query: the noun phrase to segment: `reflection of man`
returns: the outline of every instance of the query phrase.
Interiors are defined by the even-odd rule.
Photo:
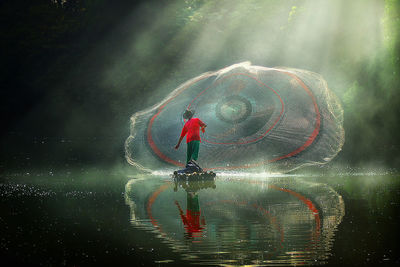
[[[187,206],[186,215],[184,214],[182,209],[177,200],[175,203],[179,210],[180,215],[186,231],[188,238],[199,237],[201,236],[201,233],[206,223],[204,217],[200,218],[201,213],[200,211],[198,195],[193,192],[187,192]]]

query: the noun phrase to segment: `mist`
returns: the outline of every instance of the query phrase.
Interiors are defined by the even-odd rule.
[[[2,95],[4,129],[2,135],[2,168],[20,164],[28,157],[38,164],[56,163],[70,158],[70,164],[112,164],[124,162],[123,142],[129,134],[129,119],[132,114],[158,102],[182,83],[202,73],[218,69],[247,60],[258,66],[298,68],[320,73],[326,80],[330,89],[338,96],[344,107],[346,142],[333,164],[361,165],[376,164],[395,168],[400,162],[399,151],[400,145],[397,137],[399,108],[399,3],[393,0],[317,1],[227,1],[118,1],[58,2],[43,1],[15,1],[1,4],[1,16],[11,20],[1,26],[7,37],[2,47],[5,52],[1,80],[5,86]],[[23,18],[14,11],[22,8],[26,14]],[[62,149],[63,143],[69,143],[70,150]],[[33,140],[41,146],[32,145]]]

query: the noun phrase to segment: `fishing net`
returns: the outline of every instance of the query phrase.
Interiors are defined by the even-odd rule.
[[[343,118],[343,110],[337,97],[328,89],[327,84],[321,75],[306,70],[283,68],[269,68],[258,66],[252,66],[248,61],[213,72],[207,72],[184,83],[174,90],[160,103],[143,111],[134,114],[131,118],[131,132],[125,144],[126,159],[129,163],[143,170],[148,170],[183,167],[186,159],[186,149],[184,145],[178,150],[174,149],[185,122],[181,114],[187,109],[195,110],[195,116],[207,124],[206,132],[202,136],[198,163],[206,170],[240,170],[289,171],[301,166],[327,163],[340,151],[344,141]]]

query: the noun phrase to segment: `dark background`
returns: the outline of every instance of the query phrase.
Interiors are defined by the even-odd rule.
[[[44,0],[0,1],[1,63],[0,68],[1,100],[1,132],[0,171],[15,169],[38,168],[46,166],[75,166],[92,165],[110,166],[117,163],[124,164],[123,144],[129,133],[129,119],[132,114],[158,102],[181,83],[204,72],[217,69],[247,60],[253,64],[270,67],[281,66],[304,69],[323,74],[330,88],[340,97],[344,109],[346,138],[345,145],[333,163],[349,166],[376,166],[395,169],[400,164],[400,142],[398,137],[400,108],[400,48],[400,2],[395,0],[313,1],[290,0],[280,1],[227,1],[189,0],[185,1],[77,0],[58,1]]]

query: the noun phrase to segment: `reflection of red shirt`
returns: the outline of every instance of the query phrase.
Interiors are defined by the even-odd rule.
[[[206,225],[206,223],[204,217],[200,219],[201,212],[200,211],[195,211],[188,209],[186,211],[186,217],[184,214],[178,202],[176,200],[175,203],[177,205],[182,221],[185,226],[184,227],[186,231],[189,235],[191,237],[201,237],[202,231],[205,228],[202,226]]]
[[[186,212],[186,216],[184,216],[182,212],[181,217],[181,218],[183,222],[188,233],[191,233],[202,232],[203,228],[200,223],[200,211],[196,212],[197,211],[192,211],[187,209]],[[205,224],[205,220],[203,218],[202,223],[203,224]]]
[[[200,136],[200,127],[205,126],[204,122],[197,118],[190,118],[185,124],[183,128],[181,133],[181,137],[185,136],[187,134],[186,138],[186,142],[188,143],[195,140],[201,141]]]

